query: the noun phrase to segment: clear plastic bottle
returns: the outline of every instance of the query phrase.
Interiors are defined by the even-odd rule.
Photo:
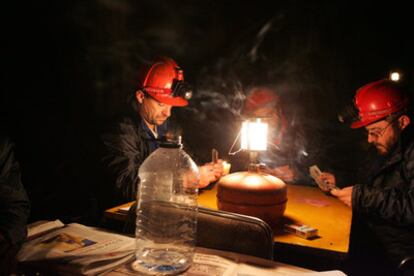
[[[136,243],[136,261],[132,264],[135,270],[146,274],[159,275],[176,274],[184,271],[191,265],[195,249],[197,216],[197,185],[199,178],[198,168],[190,156],[183,151],[180,144],[164,144],[150,155],[139,168],[140,181],[137,196]]]

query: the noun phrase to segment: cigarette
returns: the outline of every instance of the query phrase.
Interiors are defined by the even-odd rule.
[[[212,151],[212,163],[217,163],[218,159],[218,152],[217,150],[213,148]]]

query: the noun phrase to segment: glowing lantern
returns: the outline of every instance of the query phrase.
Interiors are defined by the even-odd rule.
[[[263,123],[260,119],[256,119],[256,121],[247,121],[243,122],[242,126],[241,139],[241,148],[245,150],[258,151],[265,151],[267,148],[267,137],[268,127],[267,123]]]
[[[259,119],[248,120],[242,123],[241,136],[241,149],[249,151],[251,164],[248,171],[236,172],[222,177],[218,183],[217,198],[218,209],[258,217],[265,221],[271,226],[276,226],[282,217],[286,207],[287,197],[287,188],[285,183],[280,179],[274,176],[258,171],[260,165],[257,161],[257,155],[262,151],[267,150],[267,143],[268,125]]]

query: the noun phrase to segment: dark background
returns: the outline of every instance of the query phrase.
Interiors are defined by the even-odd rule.
[[[376,1],[189,1],[142,1],[112,0],[68,1],[38,1],[31,3],[20,1],[2,5],[2,61],[1,124],[8,128],[16,144],[18,156],[23,170],[23,182],[32,200],[32,219],[64,217],[72,218],[78,215],[77,209],[87,210],[89,203],[81,203],[100,186],[92,180],[93,169],[88,170],[90,150],[96,144],[101,127],[125,108],[125,98],[136,89],[136,72],[140,63],[156,55],[172,56],[184,70],[186,79],[195,86],[195,95],[189,107],[174,110],[175,116],[180,125],[187,151],[199,162],[209,161],[211,147],[219,149],[224,159],[237,133],[240,118],[239,114],[244,94],[251,85],[267,83],[275,86],[282,97],[286,113],[306,131],[306,137],[313,151],[320,149],[321,167],[339,168],[351,171],[358,169],[359,151],[363,144],[363,136],[357,131],[351,131],[337,120],[337,114],[351,103],[356,89],[366,83],[386,77],[391,70],[400,69],[409,80],[413,75],[412,9],[401,0],[380,4]]]

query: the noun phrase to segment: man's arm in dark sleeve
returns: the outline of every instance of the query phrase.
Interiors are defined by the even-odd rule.
[[[138,182],[138,169],[144,160],[143,161],[144,151],[142,139],[131,124],[121,124],[117,132],[103,135],[103,140],[105,147],[105,155],[103,161],[106,167],[107,173],[114,186],[114,192],[116,192],[125,200],[135,200]]]
[[[414,225],[414,149],[405,155],[406,164],[404,164],[404,171],[400,181],[404,181],[405,187],[403,188],[388,187],[374,188],[363,185],[355,185],[353,191],[352,199],[353,209],[362,213],[368,213],[379,219],[387,221],[394,224],[403,226],[410,225]]]
[[[20,167],[14,156],[14,145],[6,137],[2,139],[0,147],[0,232],[3,236],[6,239],[13,244],[19,244],[25,240],[27,233],[26,226],[30,211],[30,204],[26,193],[21,181],[21,174]]]

